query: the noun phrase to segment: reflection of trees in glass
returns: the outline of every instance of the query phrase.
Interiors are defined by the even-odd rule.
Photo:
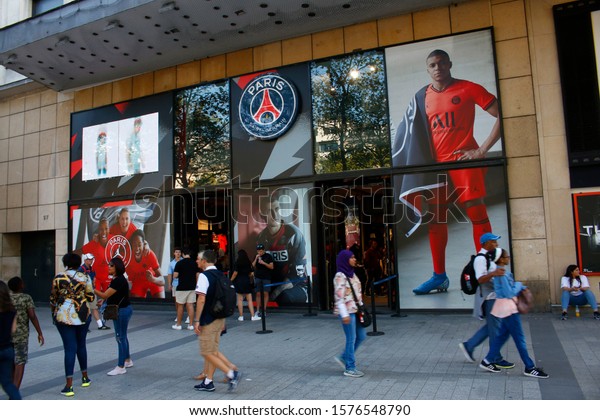
[[[384,62],[383,54],[377,50],[313,64],[311,70],[313,121],[313,129],[317,144],[315,170],[318,174],[370,168],[390,167],[390,144]]]
[[[220,184],[227,183],[230,178],[230,142],[229,119],[229,85],[225,82],[220,84],[207,85],[181,91],[176,98],[176,115],[174,143],[175,147],[176,169],[176,183],[178,187],[191,187],[210,184]]]

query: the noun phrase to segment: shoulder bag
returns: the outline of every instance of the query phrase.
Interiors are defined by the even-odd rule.
[[[124,298],[123,297],[119,303],[120,304],[107,304],[103,312],[103,318],[106,320],[116,320],[118,319],[119,311],[119,307],[121,303]]]
[[[370,326],[372,321],[371,315],[368,312],[364,304],[359,303],[353,286],[350,280],[346,275],[346,279],[349,285],[353,295],[353,297],[357,307],[356,318],[357,316],[357,321],[361,327],[366,328]]]
[[[517,296],[516,304],[518,310],[520,314],[526,314],[533,309],[533,295],[529,288],[526,288],[521,290]]]

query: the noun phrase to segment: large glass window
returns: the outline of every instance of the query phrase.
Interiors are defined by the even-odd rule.
[[[342,172],[352,170],[387,167],[391,164],[387,99],[383,53],[379,51],[369,51],[311,64],[311,73],[313,120],[313,130],[316,141],[315,160],[315,173]]]
[[[228,183],[230,176],[230,150],[229,105],[229,86],[227,82],[205,85],[181,91],[176,95],[176,117],[174,141],[175,145],[176,171],[176,185],[180,188]]]

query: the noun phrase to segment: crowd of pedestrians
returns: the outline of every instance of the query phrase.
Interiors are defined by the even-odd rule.
[[[50,299],[53,321],[63,342],[65,385],[60,392],[67,397],[74,396],[74,362],[78,362],[82,387],[90,386],[86,341],[95,306],[89,304],[100,299],[106,305],[116,305],[118,314],[113,321],[117,350],[117,366],[106,374],[112,376],[123,375],[134,365],[127,335],[129,323],[133,313],[130,297],[130,284],[125,275],[125,266],[121,257],[113,257],[107,266],[111,281],[105,291],[94,286],[93,254],[84,254],[83,259],[77,253],[67,253],[62,259],[65,269],[53,278]],[[524,375],[545,380],[549,376],[528,354],[525,337],[515,298],[525,286],[516,280],[509,270],[510,256],[507,250],[497,246],[500,236],[487,232],[480,237],[481,248],[474,261],[474,269],[479,284],[474,301],[474,315],[486,322],[469,340],[458,344],[468,362],[476,363],[473,350],[489,338],[489,350],[478,366],[492,373],[514,368],[515,364],[504,359],[500,350],[511,336],[524,365]],[[179,256],[177,251],[169,273],[168,288],[176,294],[177,322],[172,328],[181,329],[184,306],[190,317],[189,330],[197,334],[203,363],[202,372],[193,378],[200,382],[193,387],[198,391],[215,392],[215,370],[222,370],[228,391],[235,391],[243,373],[219,349],[221,337],[226,331],[226,319],[212,315],[208,302],[214,302],[217,285],[227,275],[215,266],[218,257],[216,251],[208,250],[199,253],[195,262],[190,258],[191,250],[184,248]],[[45,341],[31,296],[25,294],[25,283],[20,277],[14,277],[6,284],[0,280],[0,383],[10,399],[21,399],[19,391],[27,361],[30,322],[36,330],[38,344],[43,345]],[[358,378],[366,375],[357,368],[356,354],[366,337],[366,331],[358,321],[357,312],[363,303],[361,282],[355,272],[358,264],[352,249],[343,249],[336,257],[336,273],[333,280],[334,313],[340,320],[345,340],[340,352],[333,358],[343,369],[343,376]],[[243,302],[245,298],[252,321],[266,315],[255,312],[252,297],[257,283],[269,284],[269,268],[272,263],[262,245],[258,243],[256,256],[252,261],[245,250],[239,250],[230,279],[237,293],[238,321],[244,321]],[[598,320],[597,304],[586,277],[580,274],[577,265],[570,265],[561,281],[563,320],[569,306],[590,304]],[[100,314],[96,321],[99,329],[109,328]],[[269,298],[267,292],[256,301]]]

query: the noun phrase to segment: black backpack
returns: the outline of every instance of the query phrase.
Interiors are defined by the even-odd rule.
[[[233,314],[237,306],[237,298],[235,289],[231,281],[220,271],[215,269],[216,270],[207,270],[202,273],[209,279],[209,284],[213,286],[214,290],[213,297],[211,301],[205,304],[211,316],[216,319],[227,318]]]
[[[462,271],[461,275],[460,280],[461,291],[467,295],[471,295],[475,294],[478,287],[479,283],[476,277],[474,266],[474,261],[478,256],[482,256],[486,259],[487,269],[489,269],[490,265],[490,261],[488,255],[489,254],[479,253],[475,255],[471,255],[470,260],[465,266]]]

